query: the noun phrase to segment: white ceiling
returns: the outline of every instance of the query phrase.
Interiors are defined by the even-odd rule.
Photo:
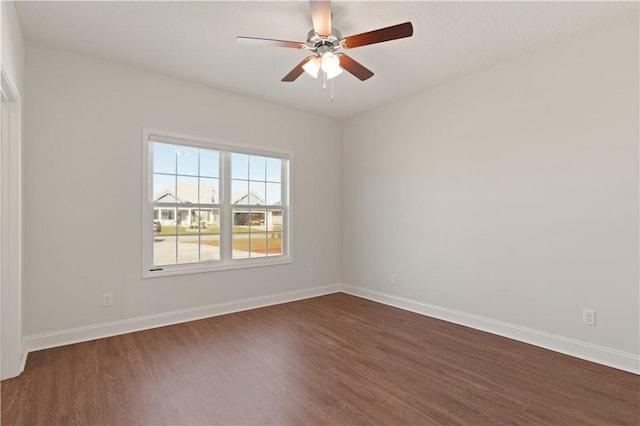
[[[414,37],[348,50],[350,56],[375,72],[375,76],[363,83],[345,72],[335,79],[335,102],[331,103],[329,93],[322,91],[321,82],[304,74],[293,83],[282,83],[280,79],[308,54],[305,50],[237,45],[234,38],[239,35],[306,42],[306,34],[312,27],[308,1],[122,2],[16,2],[25,38],[29,41],[74,52],[133,67],[204,84],[209,86],[332,117],[348,117],[426,89],[456,77],[598,27],[638,15],[638,2],[505,2],[333,1],[333,26],[347,36],[408,21],[414,25]]]

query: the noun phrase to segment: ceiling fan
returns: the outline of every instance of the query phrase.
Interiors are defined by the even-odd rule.
[[[332,27],[331,1],[327,0],[310,0],[310,4],[313,27],[308,33],[306,42],[300,42],[281,40],[239,36],[235,39],[241,44],[282,47],[308,50],[314,54],[305,58],[280,81],[287,82],[294,82],[304,71],[316,79],[320,70],[324,71],[326,79],[331,79],[340,74],[344,69],[362,81],[366,80],[374,75],[374,73],[344,53],[340,52],[341,49],[350,49],[358,47],[413,36],[413,29],[412,22],[408,22],[342,38],[339,30]]]

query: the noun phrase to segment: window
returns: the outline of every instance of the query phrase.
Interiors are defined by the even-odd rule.
[[[143,254],[144,258],[143,277],[149,277],[286,263],[290,261],[290,210],[288,201],[290,157],[288,153],[268,151],[245,147],[225,145],[211,141],[150,131],[144,131],[144,183]]]

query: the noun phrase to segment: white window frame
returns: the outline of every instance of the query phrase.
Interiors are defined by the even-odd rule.
[[[142,278],[149,278],[176,275],[288,264],[293,262],[292,251],[292,210],[290,200],[292,184],[291,173],[293,156],[291,152],[246,145],[225,143],[207,138],[151,129],[143,129],[142,206]],[[220,213],[220,260],[185,264],[154,266],[153,261],[153,178],[153,157],[151,153],[151,142],[159,142],[220,151],[219,195]],[[282,206],[283,216],[282,255],[241,259],[232,259],[232,232],[233,226],[231,198],[230,153],[245,154],[283,159],[282,180]]]

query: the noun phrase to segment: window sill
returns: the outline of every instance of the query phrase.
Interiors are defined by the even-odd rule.
[[[265,259],[231,261],[223,264],[219,263],[201,264],[170,265],[164,266],[159,266],[160,270],[148,270],[146,269],[142,271],[142,279],[181,275],[232,270],[236,270],[281,265],[294,263],[291,257],[281,257],[283,258],[264,260]]]

